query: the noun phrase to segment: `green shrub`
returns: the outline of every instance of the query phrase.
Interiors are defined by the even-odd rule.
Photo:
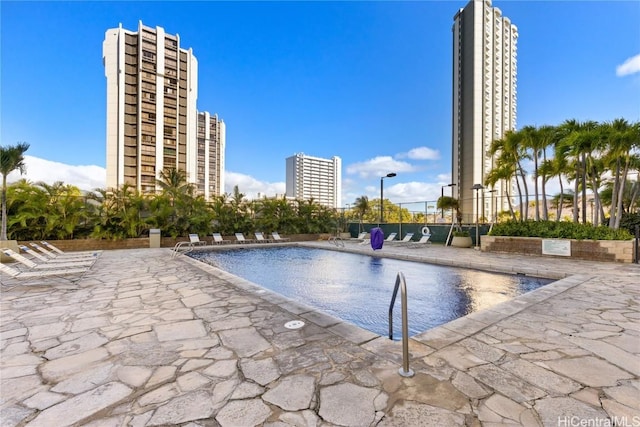
[[[624,228],[628,230],[632,235],[635,235],[635,230],[636,226],[640,226],[640,213],[624,213],[621,219],[620,228]]]
[[[583,240],[628,240],[633,238],[627,229],[613,230],[605,226],[599,226],[595,227],[590,224],[585,224],[570,222],[540,221],[527,221],[523,222],[513,221],[510,221],[494,225],[489,235],[498,236],[557,238]]]
[[[453,236],[456,237],[470,237],[470,235],[469,231],[453,231]]]

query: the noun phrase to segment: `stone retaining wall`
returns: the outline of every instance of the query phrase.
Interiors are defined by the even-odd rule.
[[[137,249],[150,247],[149,238],[145,237],[142,238],[134,238],[119,240],[89,239],[59,240],[48,240],[48,242],[64,251],[78,251],[101,250],[124,249]],[[313,234],[285,235],[281,234],[281,237],[290,239],[290,241],[304,241],[317,240],[321,239],[324,235]],[[161,237],[161,247],[173,248],[177,242],[184,241],[188,241],[188,237],[180,237],[176,238],[168,237]],[[212,236],[200,236],[201,240],[204,240],[208,242],[212,240]],[[222,236],[226,240],[235,241],[235,236]],[[32,241],[20,241],[19,244],[26,245]],[[251,239],[253,234],[245,234],[246,239]]]
[[[631,263],[634,259],[634,241],[604,240],[574,240],[570,240],[571,248],[571,258],[586,260]],[[542,255],[542,239],[534,237],[525,237],[491,236],[483,235],[481,238],[481,250],[488,252],[496,252],[525,254]],[[547,256],[558,257],[553,255],[544,255]]]

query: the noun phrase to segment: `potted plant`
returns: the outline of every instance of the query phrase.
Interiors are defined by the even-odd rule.
[[[466,248],[470,248],[472,245],[472,240],[469,231],[453,231],[453,237],[451,242],[451,246],[455,247]]]

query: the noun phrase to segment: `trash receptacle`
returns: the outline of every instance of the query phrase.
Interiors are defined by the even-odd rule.
[[[149,232],[149,240],[150,248],[160,248],[161,246],[161,230],[159,229],[150,229]]]

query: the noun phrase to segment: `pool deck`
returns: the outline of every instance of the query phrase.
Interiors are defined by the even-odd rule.
[[[480,426],[602,426],[615,425],[640,426],[640,265],[570,261],[564,258],[493,254],[434,245],[387,244],[377,255],[504,272],[522,273],[560,280],[515,299],[427,331],[409,340],[410,364],[414,377],[402,377],[402,343],[383,338],[182,255],[171,259],[169,248],[103,251],[94,266],[81,277],[52,277],[22,281],[1,276],[0,337],[0,424],[4,426],[190,426]],[[372,248],[349,241],[342,250],[372,254]],[[287,329],[284,325],[293,319],[306,322],[300,329]],[[309,242],[305,246],[338,249],[326,242]]]

